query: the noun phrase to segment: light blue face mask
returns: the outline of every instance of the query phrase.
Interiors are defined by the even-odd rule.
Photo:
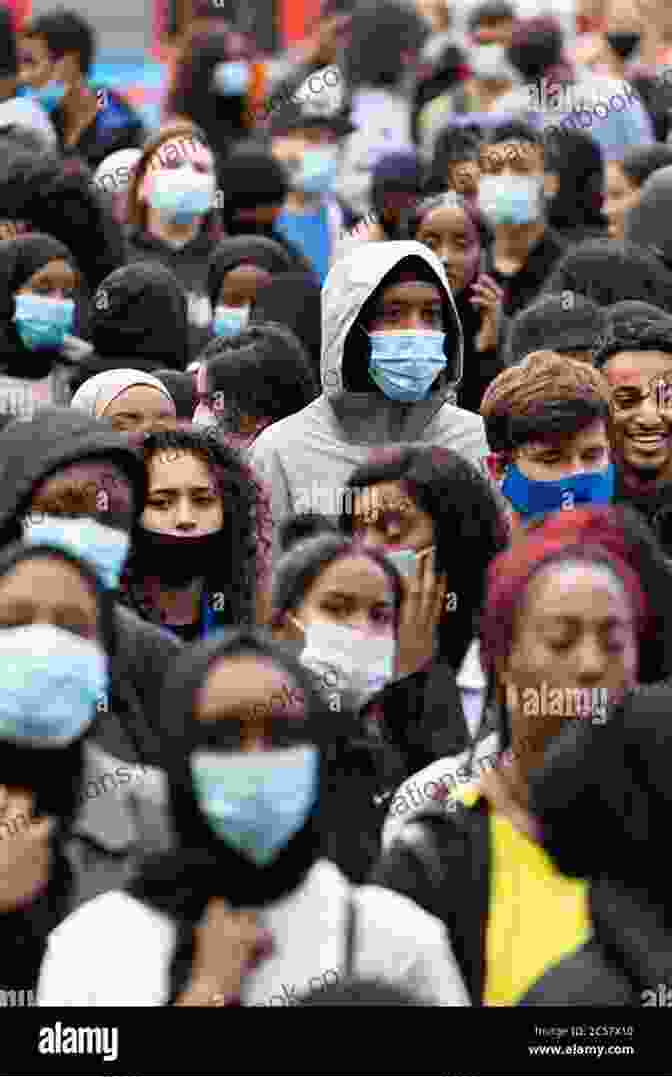
[[[323,195],[331,192],[338,173],[338,161],[337,152],[334,147],[326,146],[304,151],[302,162],[300,167],[292,177],[292,182],[296,188],[308,194]]]
[[[62,747],[79,738],[95,717],[98,704],[108,696],[108,665],[106,656],[98,644],[52,625],[33,624],[16,628],[0,628],[0,738],[41,747]]]
[[[189,224],[197,217],[206,215],[213,208],[215,193],[215,176],[211,173],[200,173],[189,167],[183,167],[156,173],[149,198],[149,205],[164,216],[178,224]]]
[[[240,332],[248,325],[250,313],[250,305],[238,308],[221,305],[216,307],[213,322],[213,332],[216,337],[228,337],[236,335]]]
[[[444,352],[445,333],[436,331],[404,331],[374,332],[368,334],[371,345],[369,372],[375,383],[388,398],[402,402],[417,402],[427,398],[432,384],[448,363]]]
[[[318,788],[319,754],[316,748],[304,745],[292,749],[245,753],[194,752],[190,761],[194,789],[200,808],[214,832],[260,867],[265,866],[275,859],[293,836],[302,828],[316,800]]]
[[[249,64],[244,61],[221,62],[213,69],[212,87],[215,92],[223,96],[236,97],[241,97],[245,95],[249,87],[250,81],[250,71]]]
[[[130,540],[126,533],[115,528],[108,527],[91,518],[74,518],[35,514],[24,519],[24,544],[32,546],[53,546],[90,562],[105,586],[112,591],[118,589],[122,570],[128,555]]]
[[[14,320],[17,332],[25,347],[31,351],[44,350],[61,350],[65,336],[72,331],[74,321],[75,305],[73,300],[67,299],[60,300],[28,293],[15,295],[15,307]]]
[[[401,576],[408,578],[416,577],[419,561],[436,548],[433,545],[423,550],[418,551],[408,548],[397,550],[385,548],[383,551],[387,559],[392,562]]]

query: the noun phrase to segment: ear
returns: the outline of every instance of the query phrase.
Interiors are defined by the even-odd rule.
[[[554,172],[545,172],[543,184],[545,197],[550,199],[556,197],[559,192],[560,186],[560,179],[558,174]]]
[[[507,458],[501,453],[490,453],[485,457],[485,461],[488,474],[491,480],[498,484],[503,482],[509,462]]]

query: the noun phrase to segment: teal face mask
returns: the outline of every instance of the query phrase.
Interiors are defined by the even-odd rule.
[[[108,589],[115,590],[119,587],[121,573],[127,558],[130,542],[128,534],[116,528],[106,526],[91,518],[75,518],[46,515],[33,517],[29,516],[24,520],[24,543],[33,546],[54,546],[89,561]]]
[[[223,305],[218,305],[215,310],[215,315],[213,321],[213,332],[216,337],[226,337],[233,336],[239,333],[248,325],[250,313],[250,304],[243,307],[231,307]]]
[[[65,336],[72,331],[74,320],[75,305],[73,300],[68,299],[60,300],[28,293],[15,295],[15,307],[14,320],[17,332],[24,346],[30,351],[47,350],[61,350]]]
[[[194,790],[200,808],[214,833],[262,868],[275,859],[293,836],[303,827],[316,801],[318,789],[319,754],[316,748],[304,745],[292,749],[245,753],[241,752],[228,753],[207,751],[194,752],[190,761]]]
[[[337,150],[332,147],[327,146],[304,151],[301,167],[291,178],[296,188],[308,194],[323,195],[329,193],[332,189],[338,173],[338,161]]]
[[[53,80],[40,89],[34,90],[32,96],[48,113],[52,113],[60,103],[65,95],[65,86],[63,82]]]

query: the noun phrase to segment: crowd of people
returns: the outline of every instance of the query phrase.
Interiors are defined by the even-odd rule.
[[[574,35],[550,13],[524,19],[508,0],[483,0],[466,12],[444,0],[360,0],[349,7],[326,1],[300,47],[269,56],[215,4],[201,4],[177,44],[160,127],[151,131],[120,93],[92,81],[96,36],[83,15],[59,7],[18,28],[0,12],[0,985],[46,1006],[253,1006],[291,1003],[471,1006],[644,1005],[672,980],[672,922],[659,855],[670,798],[672,679],[672,145],[672,101],[664,67],[672,47],[670,10],[598,0],[579,12]]]

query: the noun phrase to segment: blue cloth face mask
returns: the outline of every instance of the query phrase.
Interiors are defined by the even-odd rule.
[[[445,333],[437,331],[404,331],[374,332],[368,334],[371,345],[371,354],[369,362],[369,372],[375,383],[389,399],[404,402],[418,402],[426,398],[433,383],[447,364],[444,348]]]
[[[292,749],[245,753],[224,753],[201,751],[192,754],[190,762],[195,794],[202,811],[213,831],[260,867],[268,865],[303,826],[316,800],[318,788],[319,754],[316,748],[304,745]]]
[[[111,590],[118,589],[122,570],[128,555],[130,540],[128,535],[119,529],[106,526],[91,518],[69,518],[36,513],[25,518],[23,540],[27,546],[54,546],[90,562],[104,585]]]
[[[501,488],[504,496],[508,499],[515,510],[525,519],[587,504],[609,504],[613,498],[615,482],[615,472],[612,464],[603,472],[584,473],[556,480],[543,481],[529,479],[514,465],[509,465]]]
[[[479,180],[478,207],[494,226],[505,224],[522,225],[538,221],[542,214],[542,178],[534,176],[486,175]]]
[[[250,81],[250,71],[249,64],[245,61],[233,61],[218,63],[213,71],[212,80],[212,87],[215,92],[223,96],[234,97],[241,97],[245,95],[249,87]]]
[[[215,315],[213,321],[213,334],[218,337],[229,337],[238,334],[248,325],[250,313],[250,303],[242,307],[231,307],[223,305],[218,305],[215,310]]]
[[[41,88],[36,90],[30,90],[25,96],[32,96],[48,113],[52,113],[58,106],[65,96],[66,88],[63,82],[52,80]]]
[[[205,216],[213,206],[215,194],[215,176],[211,173],[200,173],[189,167],[157,172],[149,198],[149,205],[164,216],[178,224],[189,224],[198,216]]]
[[[0,629],[0,738],[41,747],[62,747],[79,738],[95,717],[97,705],[106,698],[108,686],[108,659],[98,644],[55,626],[46,624],[32,624],[26,626]]]
[[[17,332],[24,346],[31,351],[44,350],[59,350],[63,345],[65,336],[71,332],[74,321],[75,305],[73,300],[67,299],[60,300],[28,293],[15,295],[15,307],[14,320]]]
[[[329,146],[304,151],[302,162],[299,168],[292,176],[292,182],[295,187],[307,194],[323,195],[331,192],[335,183],[338,171],[338,158],[336,148]]]

